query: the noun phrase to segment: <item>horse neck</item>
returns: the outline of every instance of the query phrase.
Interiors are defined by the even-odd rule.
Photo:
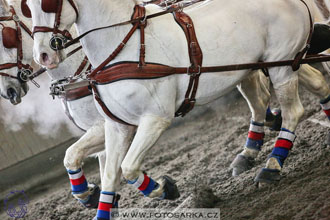
[[[130,19],[132,14],[135,3],[133,0],[80,0],[76,2],[79,12],[79,18],[76,23],[77,33],[81,34],[94,28],[106,26],[128,20]],[[112,51],[120,44],[131,28],[131,25],[126,25],[115,28],[111,28],[100,31],[93,32],[85,37],[81,41],[85,52],[93,66],[97,66],[105,60]]]

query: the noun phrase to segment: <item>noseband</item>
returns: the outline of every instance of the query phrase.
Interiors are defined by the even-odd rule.
[[[58,1],[50,0],[42,0],[41,6],[43,11],[47,13],[55,13],[55,17],[54,26],[53,28],[42,26],[35,26],[33,30],[33,36],[35,33],[42,32],[52,32],[52,37],[50,40],[50,46],[53,50],[57,51],[62,49],[64,48],[67,41],[73,39],[72,36],[68,30],[61,30],[59,29],[61,21],[62,8],[63,4],[63,0],[56,0]],[[77,17],[77,19],[79,15],[78,10],[73,0],[68,0],[68,1],[75,11]]]
[[[17,59],[16,63],[8,63],[0,64],[0,71],[3,70],[10,69],[16,67],[18,68],[17,76],[13,76],[5,73],[0,72],[0,75],[16,79],[23,83],[29,80],[33,80],[31,78],[33,74],[33,68],[28,64],[22,64],[23,56],[22,38],[22,34],[21,27],[32,37],[32,33],[27,27],[19,18],[16,13],[12,5],[10,8],[11,16],[4,17],[0,17],[0,21],[4,22],[5,21],[15,21],[16,30],[10,27],[6,27],[4,24],[0,23],[1,26],[3,27],[2,32],[3,43],[4,47],[8,49],[12,49],[17,48]]]

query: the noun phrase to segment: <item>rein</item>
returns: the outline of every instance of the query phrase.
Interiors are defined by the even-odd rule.
[[[59,48],[62,49],[67,48],[72,45],[78,43],[80,39],[91,33],[96,31],[110,28],[127,25],[129,24],[133,24],[133,25],[140,22],[143,22],[150,19],[161,16],[167,14],[177,11],[184,10],[182,9],[196,3],[206,1],[204,0],[193,0],[193,1],[181,3],[177,5],[180,7],[171,7],[161,12],[156,13],[142,17],[135,18],[125,21],[107,26],[92,29],[84,33],[68,42],[64,44],[63,48]],[[150,1],[149,5],[151,3]],[[48,31],[43,31],[46,32]]]

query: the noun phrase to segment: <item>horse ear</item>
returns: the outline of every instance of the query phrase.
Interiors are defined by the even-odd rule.
[[[13,48],[17,48],[18,46],[18,40],[17,31],[14,29],[10,27],[4,27],[2,30],[2,39],[4,47],[9,49]]]
[[[27,4],[27,0],[22,0],[21,3],[21,7],[22,13],[25,17],[29,18],[33,17],[31,15],[31,12]]]
[[[41,3],[41,7],[44,12],[49,13],[57,13],[58,7],[58,0],[42,0]]]

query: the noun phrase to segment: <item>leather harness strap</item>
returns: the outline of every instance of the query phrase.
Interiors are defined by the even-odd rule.
[[[180,116],[184,117],[188,112],[192,110],[195,104],[196,100],[195,99],[199,82],[200,73],[200,69],[202,66],[203,56],[202,51],[199,45],[196,35],[192,19],[186,14],[182,11],[174,11],[173,15],[176,21],[180,26],[183,30],[186,36],[188,47],[189,55],[191,66],[190,65],[191,72],[189,72],[190,78],[187,91],[186,92],[184,101],[175,114],[176,117]]]
[[[95,100],[99,103],[100,106],[108,117],[117,122],[120,123],[133,126],[117,117],[110,111],[102,100],[97,89],[95,84],[96,82],[93,78],[98,75],[101,70],[119,54],[136,30],[136,29],[140,28],[141,32],[143,32],[143,37],[141,33],[141,36],[140,42],[141,46],[140,53],[139,68],[141,68],[145,66],[144,57],[146,56],[142,53],[145,53],[144,40],[144,29],[146,24],[145,21],[138,20],[140,21],[135,23],[134,22],[133,26],[122,42],[120,44],[109,57],[94,70],[92,72],[88,77],[93,80],[90,85],[93,91]],[[134,8],[134,13],[133,11],[132,19],[137,19],[144,18],[145,16],[145,8],[142,6],[136,5]]]
[[[64,96],[66,101],[72,101],[77,100],[92,94],[91,88],[88,86],[84,86],[82,87],[73,89],[66,91]],[[81,74],[86,67],[87,67],[87,72],[91,66],[89,65],[89,61],[86,55],[83,60],[74,74],[74,76],[77,76]],[[77,81],[75,80],[73,80],[69,82],[72,83]]]
[[[313,30],[314,30],[313,21],[310,9],[304,0],[300,0],[306,7],[308,11],[310,23],[310,29],[309,34],[305,48],[301,51],[297,53],[294,59],[294,61],[291,66],[293,71],[297,71],[300,68],[301,62],[303,58],[306,54],[307,52],[310,47],[311,42],[312,38]]]
[[[145,78],[159,78],[162,70],[165,72],[163,76],[172,75],[173,73],[168,72],[168,67],[158,64],[145,64],[145,38],[144,29],[146,25],[145,21],[142,21],[133,25],[133,27],[124,40],[125,44],[130,38],[136,29],[140,28],[140,56],[138,66],[134,63],[118,64],[111,68],[103,69],[107,64],[113,60],[122,49],[123,43],[118,46],[114,53],[89,75],[89,78],[93,80],[92,84],[92,88],[95,94],[95,98],[107,115],[114,120],[121,123],[128,124],[112,114],[110,110],[106,106],[102,100],[94,83],[107,83],[116,81],[116,78],[120,79],[132,77]],[[186,36],[191,66],[188,68],[190,77],[188,88],[183,103],[175,114],[175,116],[184,116],[193,109],[196,100],[195,99],[199,82],[200,70],[203,58],[202,51],[197,40],[192,20],[188,15],[181,11],[174,11],[173,14],[174,18],[183,30]],[[145,17],[145,7],[137,5],[134,9],[132,19]]]

